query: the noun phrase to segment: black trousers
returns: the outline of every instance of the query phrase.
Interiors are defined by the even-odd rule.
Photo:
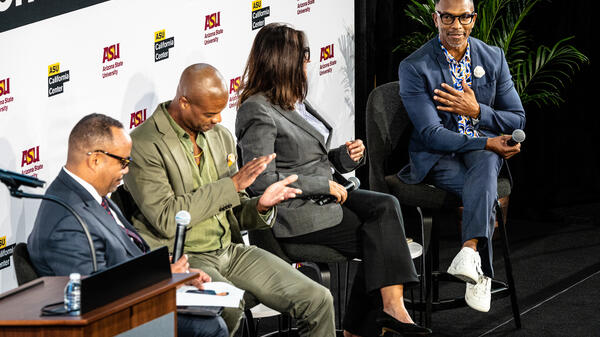
[[[375,317],[373,312],[382,308],[382,303],[379,289],[386,286],[402,284],[409,288],[419,282],[406,240],[403,221],[400,206],[396,198],[387,194],[359,189],[350,193],[346,201],[342,206],[343,212],[343,220],[335,226],[311,233],[291,238],[279,239],[287,242],[321,244],[330,247],[350,258],[360,258],[364,262],[359,265],[353,284],[343,325],[345,329],[355,334],[366,336],[371,335],[373,327],[373,320],[366,317]]]

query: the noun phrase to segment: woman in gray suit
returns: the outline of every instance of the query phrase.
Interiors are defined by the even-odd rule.
[[[299,177],[294,187],[303,190],[302,197],[282,202],[278,208],[274,234],[281,241],[326,245],[351,258],[359,257],[364,261],[357,272],[343,325],[345,336],[371,335],[375,332],[393,331],[403,334],[428,334],[430,330],[414,324],[403,304],[403,286],[416,284],[418,280],[406,241],[400,207],[396,199],[390,195],[358,189],[350,193],[340,184],[335,181],[333,176],[352,171],[364,163],[364,146],[360,140],[349,141],[337,148],[329,150],[332,128],[305,100],[307,89],[306,65],[310,60],[310,50],[304,33],[283,24],[265,25],[256,35],[244,74],[241,88],[240,105],[236,122],[236,134],[243,164],[262,155],[276,153],[276,157],[250,188],[250,193],[260,194],[272,183],[292,174]],[[334,201],[322,205],[314,200],[329,194]],[[365,317],[374,317],[378,330],[372,330],[373,320]]]

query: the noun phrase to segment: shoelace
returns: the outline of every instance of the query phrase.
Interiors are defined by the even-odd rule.
[[[480,260],[479,256],[477,252],[476,255],[473,255],[474,262],[475,262],[476,269],[478,273],[480,276],[483,275],[482,269],[481,266],[481,258]]]
[[[484,296],[486,294],[487,286],[491,279],[480,274],[478,282],[473,286],[474,294],[475,296],[480,297]]]

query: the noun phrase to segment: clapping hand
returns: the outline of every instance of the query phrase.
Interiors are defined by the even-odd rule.
[[[264,213],[274,206],[282,201],[286,200],[290,198],[294,198],[303,192],[299,189],[286,186],[294,182],[298,179],[298,176],[294,174],[287,177],[286,178],[272,184],[266,189],[260,198],[257,204],[257,208],[259,212]]]
[[[264,171],[269,163],[276,157],[276,153],[272,153],[272,154],[255,158],[240,168],[238,172],[231,177],[233,181],[236,191],[240,192],[244,190],[253,183],[260,173]]]

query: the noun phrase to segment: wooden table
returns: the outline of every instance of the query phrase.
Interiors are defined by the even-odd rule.
[[[43,277],[12,290],[0,296],[0,336],[46,336],[51,337],[92,336],[113,336],[144,324],[172,312],[176,313],[176,287],[195,277],[196,273],[188,274],[173,274],[172,278],[153,285],[135,292],[127,296],[91,311],[81,316],[41,316],[41,308],[48,304],[62,301],[64,288],[68,281],[68,277]],[[176,317],[174,313],[174,336],[177,331]],[[32,287],[23,291],[18,291],[28,285]],[[34,282],[40,283],[32,286]]]

